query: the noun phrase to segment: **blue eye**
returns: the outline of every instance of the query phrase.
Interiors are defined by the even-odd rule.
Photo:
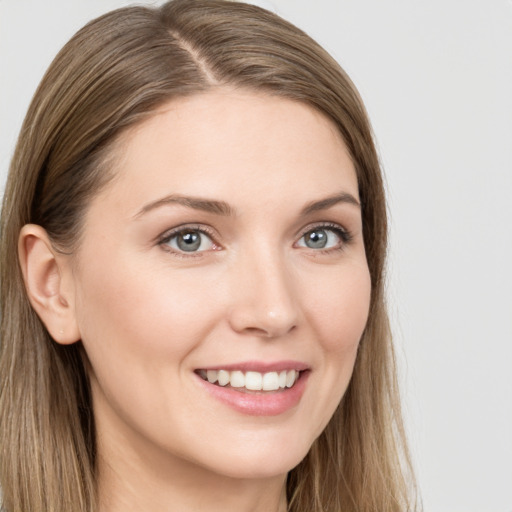
[[[213,249],[214,245],[212,239],[203,231],[196,229],[184,229],[175,233],[162,242],[177,252],[200,252]]]
[[[343,231],[338,228],[318,227],[308,231],[302,236],[297,244],[300,247],[306,247],[310,249],[330,249],[335,248],[340,245],[341,242],[346,241],[346,237]]]

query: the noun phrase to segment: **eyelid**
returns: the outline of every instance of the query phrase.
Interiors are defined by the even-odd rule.
[[[342,249],[353,240],[353,234],[348,229],[337,223],[329,222],[317,222],[303,227],[297,236],[297,240],[294,245],[295,245],[308,233],[317,229],[321,229],[333,231],[341,240],[339,246],[325,249],[311,249],[317,253],[326,253]]]
[[[201,233],[210,238],[212,243],[215,248],[214,250],[220,250],[222,247],[217,241],[218,236],[215,230],[208,226],[203,224],[192,224],[186,223],[167,230],[156,238],[156,244],[160,246],[170,253],[182,257],[197,257],[208,251],[202,251],[186,253],[185,251],[178,251],[166,245],[172,238],[185,231],[196,231]]]
[[[185,223],[167,230],[157,237],[155,241],[156,245],[163,247],[165,246],[165,250],[170,253],[179,257],[198,257],[209,251],[190,252],[178,251],[167,245],[172,238],[185,231],[196,231],[201,233],[210,238],[215,250],[219,250],[224,248],[217,242],[218,237],[217,232],[209,226],[204,224],[189,223]],[[341,240],[339,246],[325,249],[314,249],[315,253],[329,252],[339,250],[352,241],[353,237],[352,233],[346,228],[340,224],[332,222],[325,222],[320,221],[307,225],[298,232],[294,246],[309,232],[318,229],[330,230],[336,233]]]
[[[303,228],[298,232],[297,237],[299,239],[309,232],[315,229],[329,229],[334,231],[340,234],[340,235],[346,243],[352,238],[351,232],[346,228],[340,224],[332,222],[320,222],[313,223],[308,225]]]

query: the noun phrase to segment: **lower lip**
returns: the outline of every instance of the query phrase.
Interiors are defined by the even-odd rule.
[[[309,371],[302,371],[299,378],[292,387],[273,392],[242,392],[230,387],[223,387],[218,385],[212,384],[198,376],[197,377],[200,382],[204,387],[213,397],[237,411],[246,415],[259,416],[276,416],[284,413],[296,406],[300,400],[304,392],[307,380],[310,373]]]

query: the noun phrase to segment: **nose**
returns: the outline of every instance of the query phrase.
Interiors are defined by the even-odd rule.
[[[230,325],[235,332],[250,334],[264,338],[276,338],[284,336],[296,328],[300,319],[300,307],[293,277],[282,258],[278,255],[260,254],[252,254],[242,263],[238,262],[236,271],[231,274],[233,278],[231,290],[231,308],[229,316]]]

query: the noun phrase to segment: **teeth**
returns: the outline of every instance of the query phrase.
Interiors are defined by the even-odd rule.
[[[263,374],[259,372],[250,371],[246,372],[239,371],[213,370],[201,370],[197,373],[204,379],[211,383],[217,383],[221,386],[229,385],[234,388],[245,388],[252,391],[275,391],[286,388],[291,388],[298,379],[300,372],[295,370],[284,370],[280,372],[268,372]]]
[[[279,375],[275,372],[270,372],[265,374],[264,373],[262,380],[262,389],[266,391],[271,391],[279,389]]]
[[[278,379],[280,388],[285,388],[286,386],[286,382],[287,372],[288,371],[284,370],[280,372]]]
[[[257,372],[254,372],[250,371],[252,372],[247,372],[245,376],[245,387],[250,390],[256,390],[254,391],[262,390],[262,385],[263,377],[261,373]]]
[[[295,370],[290,370],[292,371],[287,372],[286,379],[286,387],[288,388],[292,387],[295,382],[296,378],[296,374]]]
[[[246,386],[245,385],[245,378],[244,374],[240,371],[233,371],[232,373],[231,371],[230,381],[231,387],[237,388]]]
[[[218,382],[220,386],[225,386],[229,383],[230,379],[230,374],[229,372],[224,370],[220,370],[218,373]]]

